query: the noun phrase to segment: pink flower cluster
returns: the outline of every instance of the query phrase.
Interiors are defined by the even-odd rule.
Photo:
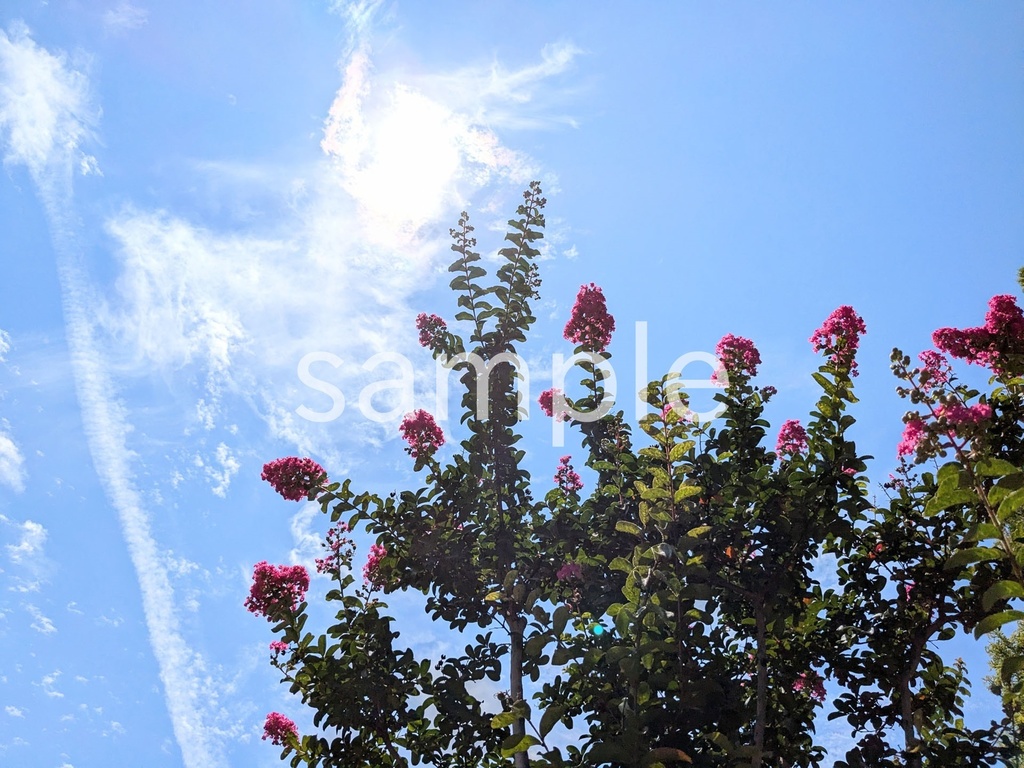
[[[277,619],[283,610],[294,610],[304,598],[309,586],[309,575],[302,565],[284,566],[273,566],[263,561],[254,566],[254,581],[251,587],[249,596],[245,602],[245,606],[252,614],[264,616],[271,620]]]
[[[309,458],[287,457],[272,461],[264,465],[261,479],[270,483],[275,490],[287,500],[300,501],[308,497],[323,484],[327,476],[325,470],[316,462]]]
[[[951,437],[959,433],[962,427],[974,427],[992,417],[992,408],[983,402],[968,406],[952,401],[938,406],[935,411],[935,416],[945,422],[946,429],[935,430],[936,434],[940,434],[944,431]],[[908,416],[901,440],[897,447],[897,456],[911,456],[916,454],[919,446],[929,435],[931,430],[925,420],[928,416],[923,417],[915,413]]]
[[[952,372],[948,360],[941,354],[933,350],[925,350],[918,355],[922,365],[920,372],[921,385],[929,389],[942,386],[949,382]]]
[[[580,288],[569,320],[564,329],[564,338],[590,351],[603,352],[610,342],[615,326],[614,318],[608,313],[602,289],[591,283]]]
[[[784,422],[778,434],[776,449],[775,450],[777,454],[796,454],[801,453],[807,449],[808,443],[808,437],[806,431],[798,420],[791,419]]]
[[[265,722],[263,740],[270,739],[274,745],[283,746],[287,743],[289,737],[297,738],[297,729],[294,722],[282,714],[274,712],[268,714]]]
[[[939,407],[936,412],[938,416],[944,417],[949,425],[954,426],[964,425],[969,426],[976,425],[990,418],[992,414],[991,407],[983,403],[967,406],[954,402]]]
[[[1024,315],[1012,295],[998,295],[990,299],[985,325],[966,329],[940,328],[933,333],[933,342],[937,348],[959,359],[991,368],[996,374],[1004,373],[1009,355],[1024,355]]]
[[[316,568],[319,573],[330,574],[338,574],[343,566],[350,561],[354,546],[353,541],[344,535],[349,530],[347,524],[342,522],[329,530],[326,536],[326,540],[322,545],[327,552],[326,556],[315,560]]]
[[[383,586],[384,582],[383,576],[379,570],[381,561],[386,557],[387,551],[384,546],[375,543],[371,545],[367,561],[363,568],[363,578],[365,584],[378,587]]]
[[[554,417],[555,400],[557,397],[560,404],[564,402],[561,389],[556,388],[551,388],[540,393],[538,399],[538,403],[543,413],[549,417]],[[562,421],[568,421],[570,416],[562,411],[560,415]]]
[[[582,578],[582,567],[577,563],[571,562],[567,562],[557,571],[556,578],[560,581],[577,580]]]
[[[447,331],[447,326],[444,320],[440,316],[433,314],[420,313],[416,319],[416,326],[419,332],[419,342],[421,346],[433,349],[437,348],[443,341],[443,336]]]
[[[410,447],[409,452],[413,458],[418,458],[422,455],[431,455],[445,443],[443,431],[436,423],[432,415],[424,410],[420,409],[405,416],[399,428],[404,438]]]
[[[554,478],[557,483],[559,488],[566,494],[577,492],[583,488],[583,483],[578,473],[574,471],[573,467],[570,463],[571,455],[562,456]]]
[[[757,375],[757,366],[762,362],[759,352],[752,341],[744,337],[727,334],[716,345],[716,355],[729,375],[737,376],[741,375],[752,377]],[[717,381],[717,373],[711,377]]]
[[[282,653],[286,653],[289,649],[289,643],[282,641],[272,641],[269,645],[270,650],[277,656]]]
[[[801,673],[798,677],[793,686],[793,690],[797,692],[806,690],[811,699],[820,703],[825,700],[825,691],[823,682],[820,676],[813,671],[808,673]]]
[[[843,305],[834,310],[819,329],[809,338],[815,351],[830,350],[832,353],[830,359],[833,364],[840,368],[849,370],[852,376],[858,375],[857,366],[855,359],[856,352],[859,346],[860,336],[866,333],[866,327],[863,320],[850,305]]]
[[[920,442],[927,436],[928,431],[924,421],[916,414],[907,421],[901,440],[897,447],[897,452],[898,456],[914,455]]]

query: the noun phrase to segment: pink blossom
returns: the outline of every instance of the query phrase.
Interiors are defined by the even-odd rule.
[[[560,581],[577,580],[582,578],[582,567],[577,563],[571,562],[567,562],[560,568],[556,574],[556,578]]]
[[[915,581],[911,581],[903,585],[904,592],[906,600],[909,602],[911,598],[911,595],[916,585]]]
[[[852,376],[858,375],[857,364],[854,358],[859,345],[860,336],[866,333],[866,327],[863,320],[850,305],[843,305],[834,310],[819,329],[815,331],[810,340],[816,352],[827,350],[832,352],[829,359],[837,367],[849,370]]]
[[[279,654],[287,652],[289,649],[289,645],[287,642],[279,641],[272,641],[269,645],[270,650],[274,652],[275,656]]]
[[[965,360],[969,363],[991,368],[997,374],[1004,373],[1010,356],[1024,355],[1024,315],[1012,295],[998,295],[990,299],[985,326],[961,329],[949,328],[940,328],[933,333],[933,342],[937,348],[956,358]]]
[[[986,315],[986,321],[985,328],[993,335],[1019,341],[1024,340],[1024,314],[1017,305],[1015,297],[1011,295],[998,295],[991,298],[989,302],[989,309]]]
[[[990,332],[984,326],[964,329],[942,328],[935,330],[932,336],[933,342],[937,348],[956,358],[965,360],[969,363],[989,367],[995,365],[998,361],[998,354],[995,348],[995,340]]]
[[[970,425],[976,425],[990,418],[992,414],[991,407],[986,404],[980,403],[968,407],[959,403],[953,402],[939,407],[936,412],[938,416],[944,417],[951,426]]]
[[[929,389],[947,384],[950,380],[951,370],[948,360],[941,354],[933,350],[925,350],[918,355],[922,365],[920,379],[922,384]]]
[[[576,473],[570,463],[571,455],[562,456],[554,478],[557,483],[559,488],[566,494],[577,492],[583,488],[583,483],[578,473]]]
[[[538,403],[543,413],[549,417],[553,417],[557,398],[558,406],[564,404],[564,400],[561,389],[556,388],[551,388],[540,393],[538,399]],[[570,416],[566,413],[560,412],[561,421],[568,421]]]
[[[326,540],[322,545],[327,552],[326,556],[315,560],[316,568],[319,573],[330,574],[338,574],[343,564],[349,562],[354,546],[352,540],[343,535],[348,531],[347,523],[341,522],[327,532]]]
[[[594,352],[603,352],[610,342],[612,333],[615,329],[615,319],[608,313],[602,289],[592,283],[580,287],[570,318],[565,327],[564,334],[565,339]]]
[[[801,453],[807,449],[808,443],[808,437],[806,431],[802,426],[798,420],[791,419],[784,422],[780,429],[775,450],[777,454],[789,454],[791,455]]]
[[[370,585],[379,587],[384,585],[384,578],[379,569],[382,560],[387,556],[387,549],[382,545],[376,543],[371,545],[367,561],[363,568],[363,575],[364,583]]]
[[[440,316],[433,314],[420,313],[416,319],[416,326],[419,332],[419,342],[421,346],[435,349],[443,343],[443,336],[447,331],[447,326],[444,320]]]
[[[317,463],[309,458],[288,457],[272,461],[264,465],[261,478],[270,483],[275,490],[287,500],[300,501],[311,496],[315,491],[321,487],[327,476],[325,470]]]
[[[824,701],[825,697],[825,691],[823,682],[820,676],[816,673],[812,671],[807,673],[801,673],[793,685],[793,690],[797,692],[806,690],[811,699],[820,703]]]
[[[245,607],[255,615],[262,615],[271,620],[278,619],[283,611],[293,611],[304,598],[309,585],[309,575],[302,565],[284,566],[273,566],[263,561],[254,565],[254,581],[251,587],[249,596],[245,602]]]
[[[404,438],[410,446],[409,451],[413,458],[417,458],[421,455],[431,455],[445,442],[443,432],[428,412],[421,409],[405,416],[399,428]]]
[[[919,415],[916,414],[907,421],[900,443],[897,448],[897,452],[898,456],[912,455],[916,453],[919,443],[927,436],[928,432],[926,425]]]
[[[744,337],[727,334],[716,344],[716,355],[729,375],[736,376],[742,375],[752,377],[757,374],[757,366],[762,362],[759,352],[752,341]],[[717,372],[711,378],[718,381]]]
[[[284,715],[276,712],[273,712],[268,714],[265,722],[263,740],[271,739],[272,743],[279,746],[285,746],[290,738],[297,738],[297,729],[295,723]]]

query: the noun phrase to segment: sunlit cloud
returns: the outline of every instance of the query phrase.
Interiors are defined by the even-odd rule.
[[[38,182],[46,173],[55,176],[54,181],[64,181],[74,166],[68,160],[84,158],[80,145],[91,136],[99,113],[90,99],[87,77],[81,72],[72,68],[63,53],[53,54],[38,47],[29,35],[28,26],[16,21],[7,32],[0,30],[0,133],[6,134],[4,162],[25,165]]]

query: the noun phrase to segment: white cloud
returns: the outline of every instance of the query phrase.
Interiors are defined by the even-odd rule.
[[[54,688],[55,684],[60,675],[62,674],[60,670],[55,670],[54,672],[44,676],[39,684],[47,696],[55,698],[63,698],[64,694]]]
[[[32,629],[46,635],[57,633],[57,629],[51,620],[40,611],[36,606],[29,604],[25,609],[33,616],[33,621],[30,625]]]
[[[324,552],[321,546],[322,536],[311,529],[313,524],[320,516],[320,507],[314,503],[304,503],[301,509],[291,518],[290,527],[294,545],[289,554],[289,561],[293,564],[299,564],[304,565],[310,574],[317,575],[315,559],[323,556]]]
[[[391,76],[375,76],[366,45],[353,53],[344,70],[344,80],[330,108],[321,145],[324,151],[336,161],[340,183],[358,205],[367,234],[380,244],[399,247],[413,240],[427,224],[439,221],[452,210],[458,210],[476,192],[494,181],[524,186],[539,170],[529,158],[502,145],[485,111],[474,114],[462,110],[462,87],[475,96],[484,74],[472,70],[414,83],[402,82]],[[498,80],[510,81],[507,74]]]
[[[237,474],[241,466],[235,458],[226,444],[221,443],[216,447],[215,458],[220,466],[219,470],[208,464],[205,465],[205,471],[212,488],[213,493],[221,498],[225,498],[233,476]]]
[[[155,367],[170,373],[184,366],[205,371],[204,391],[196,393],[195,418],[204,429],[213,430],[224,413],[223,397],[234,394],[258,413],[275,435],[295,444],[301,452],[331,459],[337,434],[294,416],[299,405],[321,413],[330,409],[323,396],[298,382],[297,363],[309,352],[328,351],[344,362],[336,371],[321,363],[315,374],[344,392],[349,415],[356,409],[359,392],[368,381],[385,378],[387,369],[363,370],[362,363],[378,352],[400,353],[417,362],[417,392],[433,389],[433,363],[416,345],[412,327],[414,295],[445,275],[441,264],[450,254],[444,233],[470,198],[482,199],[481,210],[504,209],[538,171],[532,160],[506,146],[483,120],[491,114],[466,112],[456,82],[483,87],[494,106],[508,98],[540,115],[544,80],[566,70],[577,51],[567,44],[545,49],[539,62],[514,70],[491,65],[440,77],[404,81],[395,73],[375,71],[370,55],[369,27],[380,3],[339,4],[355,40],[342,68],[344,76],[324,126],[323,161],[296,169],[206,160],[194,165],[217,191],[217,199],[255,199],[269,214],[245,217],[246,225],[216,232],[163,212],[126,208],[106,222],[122,266],[117,303],[106,328],[117,340],[110,347],[132,357],[118,362],[145,375]],[[352,439],[380,439],[382,427],[352,416],[356,426],[345,433]]]
[[[0,431],[0,484],[5,485],[18,492],[24,491],[24,461],[20,450],[11,437]]]
[[[6,161],[27,165],[47,212],[58,261],[67,335],[87,439],[96,467],[120,518],[122,529],[140,585],[149,636],[158,665],[173,729],[187,768],[223,766],[222,751],[205,708],[217,699],[201,658],[190,649],[182,636],[169,577],[152,534],[147,512],[134,482],[133,455],[125,445],[130,426],[123,406],[111,398],[115,389],[94,332],[95,301],[82,266],[83,255],[76,238],[71,181],[81,154],[78,146],[89,136],[97,115],[89,103],[87,78],[69,66],[64,54],[53,54],[35,45],[23,24],[12,26],[10,36],[0,31],[0,138],[6,138]],[[49,695],[63,695],[51,689],[57,673],[42,685]],[[39,620],[39,631],[47,632],[47,625]]]
[[[47,532],[44,526],[31,520],[27,520],[20,525],[20,541],[15,545],[7,545],[9,556],[12,562],[19,565],[34,563],[42,554],[42,549],[47,537]]]
[[[5,362],[7,353],[10,349],[10,337],[9,333],[0,328],[0,362]]]
[[[140,27],[146,24],[148,20],[148,12],[133,5],[129,2],[121,2],[117,7],[106,11],[103,16],[103,24],[108,33],[115,34],[126,32]]]
[[[98,115],[89,98],[88,81],[82,73],[70,67],[63,53],[53,54],[37,46],[29,36],[29,30],[23,23],[15,22],[6,33],[0,29],[0,131],[7,134],[5,162],[26,165],[38,182],[47,172],[60,176],[52,181],[63,182],[71,166],[66,162],[80,155],[79,145],[90,136]]]
[[[481,210],[496,209],[538,172],[531,159],[503,145],[494,127],[535,127],[566,121],[546,112],[553,105],[544,83],[566,72],[577,51],[567,44],[543,50],[538,62],[514,70],[495,65],[411,80],[374,69],[368,40],[379,1],[340,5],[353,37],[340,88],[325,123],[322,160],[282,175],[253,162],[257,173],[226,178],[238,190],[266,185],[261,203],[275,215],[243,217],[246,225],[214,231],[164,212],[127,207],[106,222],[122,267],[116,295],[101,330],[76,235],[70,182],[76,172],[99,170],[82,150],[99,115],[88,99],[88,81],[62,56],[38,48],[21,26],[0,38],[0,138],[5,138],[5,158],[28,166],[48,213],[58,255],[68,337],[85,428],[95,466],[117,512],[139,582],[151,645],[157,660],[176,739],[187,768],[225,765],[215,721],[217,686],[183,636],[168,563],[153,536],[149,516],[137,485],[135,460],[125,441],[132,427],[124,406],[113,398],[112,360],[126,373],[199,371],[202,391],[195,394],[197,421],[212,431],[224,413],[228,394],[255,410],[273,431],[308,453],[328,458],[338,435],[295,418],[294,408],[321,396],[299,384],[295,367],[305,353],[325,349],[344,359],[338,371],[319,370],[343,387],[353,408],[362,383],[382,375],[360,367],[374,352],[405,352],[422,362],[433,384],[433,365],[416,345],[410,303],[437,276],[440,257],[449,258],[443,233],[469,198],[483,199]],[[293,522],[296,558],[309,558],[318,542],[306,517]],[[239,465],[225,445],[210,479],[224,494]],[[486,103],[471,102],[461,88],[479,87]]]
[[[24,718],[23,710],[22,710],[14,706],[9,705],[5,707],[5,711],[9,716],[19,718]]]

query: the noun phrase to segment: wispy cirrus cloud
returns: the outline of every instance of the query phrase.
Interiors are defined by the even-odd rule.
[[[128,2],[121,2],[115,7],[104,12],[102,19],[105,30],[110,34],[121,34],[144,26],[148,20],[148,12],[143,9]]]
[[[17,23],[6,33],[0,30],[0,136],[4,138],[5,162],[27,167],[47,212],[58,263],[67,335],[87,439],[102,482],[120,517],[123,533],[139,580],[150,640],[160,671],[174,732],[187,767],[223,765],[221,751],[203,705],[210,703],[210,682],[202,660],[188,646],[181,633],[173,592],[160,550],[153,539],[147,514],[134,483],[133,457],[125,442],[130,428],[124,407],[110,396],[115,391],[93,324],[94,299],[84,267],[73,214],[72,182],[75,172],[96,167],[80,147],[92,134],[99,112],[91,102],[88,78],[70,64],[65,54],[51,52],[37,45],[23,24]],[[56,629],[44,615],[34,615],[33,627],[47,635]],[[63,696],[52,687],[60,671],[42,680],[46,695]]]

